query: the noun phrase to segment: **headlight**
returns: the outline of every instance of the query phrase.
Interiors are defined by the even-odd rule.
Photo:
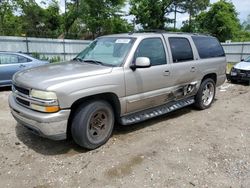
[[[237,76],[237,69],[234,68],[234,66],[231,70],[231,76]]]
[[[231,70],[231,72],[237,72],[237,70],[233,67]]]
[[[37,111],[50,113],[57,112],[60,110],[57,99],[56,93],[48,91],[43,91],[32,89],[30,95],[33,98],[39,99],[39,101],[37,101],[34,103],[31,102],[30,107],[35,110]]]
[[[45,100],[57,100],[57,96],[56,95],[54,92],[43,91],[32,89],[31,92],[31,97]]]

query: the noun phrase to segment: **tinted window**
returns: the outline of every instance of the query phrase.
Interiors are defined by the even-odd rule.
[[[18,62],[21,63],[31,62],[31,60],[27,58],[22,56],[18,56]]]
[[[167,64],[166,63],[166,56],[164,47],[161,39],[159,38],[151,38],[149,39],[144,39],[140,44],[136,51],[135,56],[135,58],[140,57],[148,57],[150,60],[152,66],[159,65]]]
[[[17,55],[5,54],[0,54],[0,64],[15,64],[19,62],[18,60],[18,56]]]
[[[173,61],[175,63],[186,61],[189,61],[194,59],[193,56],[193,52],[190,44],[188,40],[189,39],[184,38],[172,37],[168,39],[170,40],[169,41],[172,53]]]
[[[217,57],[221,57],[225,56],[224,50],[223,49],[219,42],[216,38],[212,37],[196,36],[194,36],[192,37],[198,51],[200,58],[208,58]]]

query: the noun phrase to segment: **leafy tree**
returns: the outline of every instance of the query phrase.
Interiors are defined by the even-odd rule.
[[[80,13],[79,4],[80,4],[79,0],[70,1],[68,2],[65,0],[65,12],[63,16],[64,20],[64,30],[66,37],[68,37],[70,32],[72,31],[77,32],[79,28],[78,25],[79,22],[78,17],[79,19]],[[77,21],[78,20],[78,23]]]
[[[94,38],[103,34],[112,33],[114,32],[112,31],[120,32],[124,31],[126,32],[128,28],[129,28],[127,23],[125,20],[121,19],[121,13],[122,15],[121,9],[124,5],[125,1],[123,0],[98,0],[100,1],[92,0],[81,0],[80,3],[81,19],[82,17],[83,22],[86,26],[86,27],[92,34],[92,38]],[[120,29],[119,31],[117,27],[118,25],[121,30]]]
[[[174,1],[175,0],[130,0],[131,9],[130,12],[131,14],[135,15],[137,24],[141,24],[144,29],[165,29],[165,24],[171,22],[172,20],[167,18],[166,15],[167,15],[174,10],[172,10],[172,5]]]
[[[22,22],[21,26],[22,30],[28,36],[45,37],[56,37],[63,31],[61,30],[62,20],[61,16],[59,13],[59,7],[58,2],[54,0],[49,4],[47,8],[43,8],[38,5],[35,0],[17,0],[18,4],[20,8],[20,18]]]
[[[250,40],[250,32],[248,31],[240,30],[242,31],[237,32],[237,33],[233,38],[232,40],[236,42],[249,42]]]
[[[181,3],[180,6],[183,10],[189,14],[189,20],[185,23],[184,24],[184,31],[191,32],[193,32],[195,27],[192,23],[192,19],[200,12],[204,10],[209,6],[210,0],[186,0]]]
[[[172,5],[172,9],[174,13],[174,32],[176,29],[176,25],[177,13],[182,13],[180,14],[186,13],[186,12],[183,7],[184,7],[184,4],[182,4],[186,1],[180,0],[174,0]]]
[[[244,30],[249,31],[250,33],[250,13],[247,18],[243,23],[242,25],[243,25]]]
[[[219,2],[212,4],[210,10],[206,12],[201,13],[196,19],[198,30],[202,32],[206,32],[216,36],[220,41],[223,41],[231,39],[239,32],[240,28],[240,23],[238,18],[237,17],[237,13],[235,7],[232,2],[229,2],[225,0],[220,0]]]
[[[16,5],[14,1],[8,0],[1,0],[0,3],[0,35],[15,35],[15,33],[19,32],[18,23],[19,25],[19,20],[13,13],[16,8]],[[13,29],[14,28],[16,29]]]

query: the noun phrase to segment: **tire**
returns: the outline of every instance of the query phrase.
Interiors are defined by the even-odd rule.
[[[113,130],[114,124],[114,114],[113,109],[109,103],[105,101],[99,100],[101,101],[94,101],[87,103],[82,104],[76,111],[73,118],[71,128],[71,133],[74,141],[79,145],[87,149],[95,149],[101,146],[107,142],[111,135]]]
[[[209,78],[207,78],[202,82],[198,91],[195,97],[195,105],[198,109],[202,110],[206,109],[210,107],[214,100],[215,95],[216,91],[215,83],[213,79]]]

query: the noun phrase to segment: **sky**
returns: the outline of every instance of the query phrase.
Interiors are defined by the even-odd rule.
[[[250,13],[250,0],[231,0],[235,6],[237,11],[239,15],[238,16],[241,22],[245,21]],[[182,24],[182,22],[188,20],[188,15],[186,14],[178,14],[177,17],[177,27],[180,27]],[[61,11],[64,12],[64,1],[66,0],[58,0],[60,3]],[[218,0],[210,0],[210,3],[214,3],[220,1]],[[124,10],[127,11],[128,11],[129,7],[127,5]],[[130,20],[133,18],[130,16],[126,18]],[[42,0],[37,0],[35,1],[39,2]],[[170,17],[173,17],[173,15],[170,15]]]

